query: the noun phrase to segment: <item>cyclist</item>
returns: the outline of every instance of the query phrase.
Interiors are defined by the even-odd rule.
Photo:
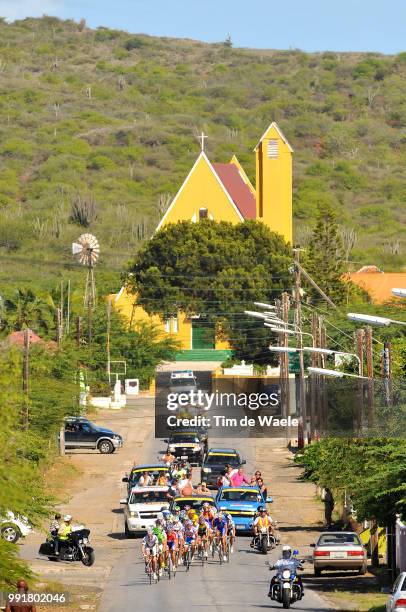
[[[191,558],[192,560],[194,555],[195,549],[196,538],[197,532],[197,528],[190,519],[185,520],[184,532],[184,536],[185,544],[184,548],[186,553],[188,547],[190,546],[191,552]]]
[[[163,519],[157,518],[155,523],[155,527],[152,528],[153,533],[156,535],[158,542],[158,567],[159,575],[162,576],[165,559],[166,549],[166,534],[163,528]]]
[[[173,572],[176,572],[177,562],[177,558],[176,560],[178,549],[178,537],[177,533],[174,529],[173,524],[168,524],[167,531],[167,537],[168,555],[170,556],[172,563],[172,568]],[[169,558],[168,561],[169,563]]]
[[[163,520],[165,524],[165,525],[172,521],[172,519],[171,512],[167,509],[162,511]]]
[[[193,523],[195,525],[197,524],[199,516],[195,509],[191,508],[187,513],[188,517]]]
[[[207,558],[208,556],[208,549],[209,531],[210,533],[209,527],[202,514],[198,519],[197,532],[197,540],[196,544],[198,549],[200,544],[202,545],[204,557]]]
[[[180,512],[180,518],[183,523],[188,517],[188,514],[191,509],[191,506],[189,505],[185,505],[183,509]]]
[[[209,502],[204,502],[201,511],[201,515],[203,517],[209,528],[209,543],[211,549],[213,540],[213,521],[215,517],[216,513],[215,512],[215,508],[208,503]]]
[[[178,550],[177,559],[177,565],[179,565],[183,556],[184,550],[184,529],[182,523],[179,521],[174,524],[173,529],[177,536],[177,546]]]
[[[143,557],[147,565],[151,557],[151,562],[154,580],[158,579],[157,578],[157,568],[156,563],[158,551],[159,543],[158,538],[151,527],[148,527],[146,536],[142,539],[141,549]]]
[[[215,533],[215,537],[219,542],[221,538],[223,549],[223,555],[224,561],[227,561],[227,557],[225,553],[227,549],[227,536],[228,532],[227,521],[222,511],[219,511],[216,517],[213,521],[213,526]]]
[[[233,546],[236,538],[236,528],[231,514],[226,512],[225,517],[227,521],[228,533],[230,536],[230,553],[234,552]]]

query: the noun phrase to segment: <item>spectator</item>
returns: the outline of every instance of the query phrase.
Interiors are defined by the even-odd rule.
[[[258,478],[256,481],[256,487],[257,485],[265,500],[267,497],[267,488],[264,484],[264,482],[262,478]]]
[[[259,478],[262,478],[262,474],[261,473],[258,469],[254,474],[252,478],[251,479],[251,485],[255,486],[256,485]]]
[[[138,486],[144,486],[144,487],[153,485],[153,479],[151,475],[146,471],[144,471],[138,482]]]
[[[208,487],[207,488],[207,483],[203,482],[202,482],[198,484],[196,488],[196,493],[205,495],[210,494],[210,491]]]
[[[5,612],[36,612],[37,608],[34,604],[16,603],[10,603],[8,602],[5,609]],[[22,579],[17,582],[17,593],[23,595],[28,594],[28,583]]]
[[[335,502],[331,491],[327,486],[323,491],[322,496],[322,500],[324,504],[325,508],[325,514],[326,528],[330,528],[332,524],[332,514],[335,504]]]
[[[248,477],[244,474],[242,465],[240,466],[237,471],[236,473],[232,474],[231,479],[231,484],[234,488],[235,487],[241,486],[245,484],[249,485],[250,483]]]
[[[194,490],[192,482],[192,473],[188,471],[186,478],[179,483],[180,493],[183,496],[188,496],[193,495],[194,491]]]
[[[180,495],[179,479],[175,478],[174,478],[167,492],[167,497],[169,501],[171,501],[176,497]]]

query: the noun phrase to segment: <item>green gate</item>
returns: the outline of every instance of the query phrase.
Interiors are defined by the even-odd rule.
[[[192,349],[215,349],[215,333],[214,324],[206,319],[202,318],[197,319],[192,319]]]

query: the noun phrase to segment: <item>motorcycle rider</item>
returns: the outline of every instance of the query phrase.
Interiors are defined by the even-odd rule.
[[[72,524],[71,526],[72,516],[68,514],[63,517],[63,523],[59,526],[57,536],[55,539],[55,555],[58,556],[59,554],[59,545],[61,545],[67,541],[72,531]]]
[[[49,528],[50,537],[54,545],[54,549],[56,552],[56,541],[60,524],[61,518],[61,514],[57,513],[54,515],[54,519],[51,522]]]
[[[253,548],[255,544],[255,541],[260,532],[261,527],[267,527],[270,535],[274,535],[273,522],[271,517],[268,513],[265,507],[259,506],[257,511],[257,515],[253,523],[254,535],[250,544],[251,548]]]
[[[292,548],[288,545],[284,545],[282,549],[282,559],[280,559],[269,569],[274,569],[278,572],[272,577],[269,591],[268,596],[272,598],[272,587],[276,582],[278,573],[284,569],[289,569],[292,573],[296,573],[296,569],[303,569],[301,560],[294,557],[292,557]],[[300,600],[304,595],[304,591],[302,582],[301,577],[296,574],[297,585],[299,585],[301,593]]]

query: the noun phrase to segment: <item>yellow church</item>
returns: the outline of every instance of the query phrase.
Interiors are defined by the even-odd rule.
[[[197,223],[202,219],[209,219],[234,223],[240,223],[247,219],[255,219],[266,224],[271,230],[282,235],[288,243],[292,241],[292,148],[277,124],[273,122],[261,137],[254,150],[256,162],[256,184],[255,189],[235,155],[228,163],[212,163],[204,151],[204,137],[203,133],[201,151],[188,175],[159,223],[156,231],[169,224],[187,220]],[[179,342],[182,350],[177,355],[177,360],[223,360],[232,352],[228,343],[219,337],[214,328],[210,329],[206,321],[200,316],[188,317],[182,312],[170,319],[164,320],[157,316],[150,317],[141,306],[137,305],[136,296],[122,288],[113,298],[115,308],[127,317],[131,323],[151,318],[166,333],[173,335]]]

